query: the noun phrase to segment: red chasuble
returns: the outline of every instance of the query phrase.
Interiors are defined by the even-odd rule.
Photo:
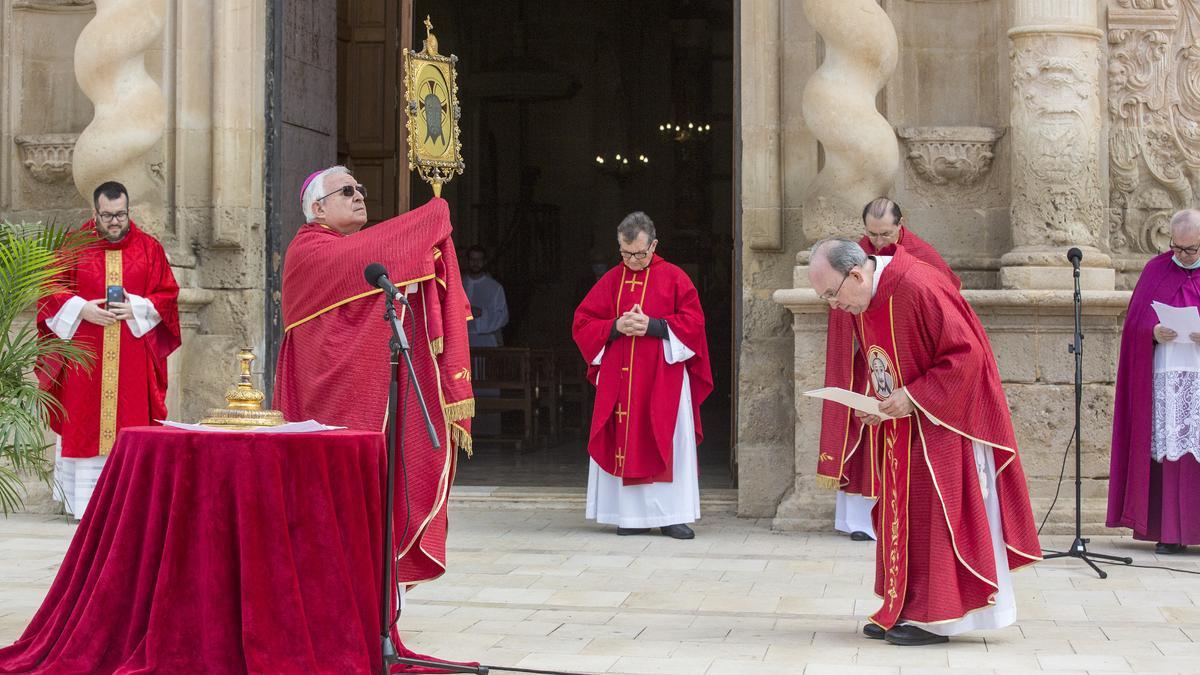
[[[995,359],[982,324],[956,287],[941,270],[920,261],[900,247],[878,280],[875,297],[856,321],[869,369],[870,392],[882,399],[904,386],[918,410],[906,418],[882,422],[873,438],[879,458],[880,493],[876,513],[878,528],[875,589],[884,603],[870,620],[888,629],[901,620],[932,622],[952,620],[993,603],[998,587],[994,552],[972,442],[989,446],[995,458],[997,492],[1009,567],[1013,570],[1041,559],[1027,488]]]
[[[605,472],[622,478],[625,485],[672,481],[674,435],[685,368],[689,378],[697,445],[702,439],[699,407],[713,388],[703,314],[695,286],[681,269],[655,255],[648,267],[636,273],[622,264],[608,271],[589,292],[574,314],[573,337],[588,365],[588,378],[597,388],[588,447],[589,454]],[[672,333],[696,355],[681,363],[667,364],[661,338],[622,336],[608,342],[615,319],[639,304],[648,317],[665,319]],[[590,365],[603,350],[600,366]]]
[[[395,519],[398,582],[413,584],[438,578],[445,570],[446,502],[455,471],[456,447],[471,450],[470,419],[474,412],[467,340],[468,303],[461,284],[447,202],[436,198],[424,206],[348,236],[313,222],[302,227],[287,250],[283,276],[282,305],[285,333],[278,362],[274,404],[289,421],[311,420],[363,430],[384,431],[387,415],[391,329],[383,319],[383,294],[366,283],[362,271],[372,262],[382,263],[399,289],[416,283],[419,291],[408,295],[413,310],[401,314],[411,346],[413,364],[442,449],[434,451],[406,374],[400,382],[400,398],[406,398],[404,467],[396,466],[398,486]],[[410,508],[406,513],[401,481],[407,479]]]
[[[181,344],[177,302],[179,290],[162,245],[131,222],[129,232],[120,242],[112,243],[96,235],[96,242],[85,249],[63,281],[63,290],[38,303],[37,326],[41,337],[54,336],[46,325],[74,295],[88,301],[106,297],[106,286],[121,285],[127,293],[149,299],[162,319],[150,332],[136,339],[125,320],[106,327],[81,320],[71,340],[94,354],[95,362],[90,370],[76,366],[66,367],[60,362],[47,362],[37,371],[40,386],[61,401],[65,414],[51,416],[51,428],[62,437],[62,456],[84,458],[107,455],[122,427],[151,425],[166,417],[167,357]],[[88,220],[80,230],[96,234],[94,221]]]
[[[823,403],[818,472],[818,482],[826,487],[873,498],[877,496],[878,476],[874,468],[878,459],[872,456],[873,444],[860,442],[873,431],[864,427],[849,408],[827,400]],[[831,308],[829,312],[825,385],[866,393],[867,366],[856,339],[853,317],[847,312]],[[957,289],[962,283],[935,249],[912,232],[901,226],[898,243],[908,254],[942,272]],[[898,247],[895,243],[878,250],[865,235],[858,243],[870,255],[894,256]]]

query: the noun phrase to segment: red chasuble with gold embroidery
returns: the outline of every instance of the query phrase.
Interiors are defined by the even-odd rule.
[[[880,491],[876,514],[877,524],[876,591],[883,599],[882,607],[870,620],[888,629],[898,621],[938,622],[956,619],[992,603],[997,589],[996,562],[972,443],[987,445],[994,454],[997,491],[1009,568],[1015,569],[1041,559],[1026,483],[1017,452],[1014,433],[996,362],[983,328],[973,310],[943,272],[918,260],[901,247],[877,280],[877,291],[866,311],[855,318],[867,362],[870,392],[882,399],[903,386],[918,409],[912,416],[879,424],[872,440],[876,445]]]
[[[63,282],[63,290],[38,303],[37,327],[43,337],[53,336],[45,322],[57,315],[67,301],[76,295],[86,301],[106,297],[106,286],[121,285],[126,292],[151,301],[162,320],[140,339],[133,335],[126,320],[104,327],[81,320],[71,340],[94,354],[95,362],[90,370],[76,366],[65,367],[60,363],[47,363],[37,372],[40,386],[61,401],[65,414],[51,416],[51,428],[62,437],[63,457],[86,458],[109,454],[119,429],[124,427],[151,425],[166,417],[167,357],[181,344],[177,302],[179,290],[162,245],[131,222],[128,234],[117,244],[96,236],[96,242],[83,251]],[[88,220],[80,230],[95,234],[95,221]]]
[[[868,432],[849,408],[827,400],[823,403],[818,479],[824,486],[873,498],[877,496],[877,459],[872,456],[873,444],[860,442]],[[848,312],[830,308],[829,316],[825,386],[841,388],[866,393],[867,367],[855,336],[854,320]],[[956,288],[961,288],[960,280],[934,248],[911,231],[901,226],[898,243],[907,253],[941,271]],[[893,256],[898,246],[894,244],[878,250],[865,235],[858,243],[870,255]]]
[[[589,454],[602,469],[628,485],[672,481],[673,440],[685,369],[689,379],[697,445],[703,440],[699,408],[713,388],[703,314],[695,286],[681,269],[656,255],[645,269],[635,272],[622,264],[608,271],[589,292],[574,314],[573,337],[589,367],[588,378],[597,388],[588,447]],[[681,363],[667,364],[661,337],[622,335],[609,343],[614,321],[637,304],[649,318],[665,319],[672,334],[696,355]],[[591,365],[602,354],[600,365]]]
[[[362,272],[371,262],[383,263],[396,286],[403,289],[415,283],[419,292],[408,294],[413,311],[398,309],[412,348],[411,359],[442,448],[433,450],[419,407],[402,372],[400,397],[408,396],[405,421],[405,465],[411,509],[405,512],[405,499],[397,499],[395,507],[397,581],[412,584],[437,578],[445,571],[446,500],[454,476],[457,446],[470,451],[470,418],[474,413],[467,338],[469,303],[462,289],[447,202],[436,198],[422,207],[347,236],[315,223],[306,224],[287,249],[283,276],[282,305],[285,334],[279,355],[274,404],[289,421],[311,420],[363,430],[384,431],[387,415],[391,329],[383,319],[383,294],[366,283]]]

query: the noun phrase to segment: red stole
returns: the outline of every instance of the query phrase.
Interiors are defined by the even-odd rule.
[[[576,310],[572,333],[588,366],[588,377],[597,388],[588,446],[589,454],[605,472],[623,478],[626,485],[672,481],[675,428],[685,368],[689,378],[697,444],[702,440],[699,406],[713,389],[703,315],[695,287],[681,269],[656,255],[648,267],[635,273],[624,265],[615,266],[599,280]],[[696,355],[681,363],[666,363],[662,338],[623,336],[608,342],[615,319],[639,303],[647,317],[666,319],[672,333]],[[603,350],[600,366],[590,365]]]
[[[823,487],[876,498],[878,489],[877,460],[874,454],[877,445],[861,442],[870,432],[853,414],[851,409],[833,402],[823,402],[817,480]],[[841,310],[829,309],[825,386],[847,389],[863,393],[867,391],[867,369],[859,350],[855,323],[850,314]],[[898,248],[941,271],[957,288],[961,288],[960,280],[933,247],[907,228],[901,227],[897,243],[877,250],[865,235],[858,243],[870,255],[894,255]]]
[[[461,284],[447,202],[436,198],[421,207],[347,236],[315,223],[303,226],[287,250],[283,275],[282,304],[285,334],[279,355],[274,403],[289,421],[315,420],[362,430],[382,431],[386,423],[391,329],[383,322],[383,294],[366,283],[362,271],[372,262],[382,263],[399,289],[417,283],[420,292],[408,295],[413,311],[403,311],[403,323],[412,346],[411,358],[442,449],[432,449],[416,399],[407,395],[405,465],[411,508],[406,511],[404,500],[397,499],[395,518],[398,581],[411,584],[436,578],[445,571],[446,502],[455,471],[456,448],[471,449],[470,418],[474,413],[467,334],[470,308]],[[402,399],[408,386],[406,377],[399,386]]]
[[[908,577],[908,539],[909,523],[907,507],[909,494],[913,430],[911,417],[883,421],[877,428],[869,428],[868,444],[873,458],[878,447],[882,452],[878,475],[880,498],[877,507],[877,546],[879,550],[877,566],[882,569],[883,605],[870,620],[888,629],[896,623],[904,606]],[[859,333],[863,336],[864,352],[870,375],[866,378],[870,393],[880,400],[884,400],[894,391],[904,386],[891,314],[892,304],[888,304],[857,316]]]
[[[63,457],[83,458],[108,455],[121,427],[150,425],[167,416],[165,401],[167,386],[167,357],[181,344],[177,302],[179,290],[162,245],[131,222],[128,234],[116,244],[95,235],[95,222],[90,220],[79,229],[96,236],[96,241],[81,252],[62,282],[62,290],[38,302],[37,327],[42,338],[54,337],[45,322],[54,317],[68,300],[77,295],[86,301],[106,297],[107,285],[122,285],[127,292],[150,300],[162,321],[140,338],[135,338],[125,320],[106,327],[81,320],[71,342],[90,351],[96,359],[91,369],[64,366],[60,360],[46,360],[37,371],[40,386],[59,401],[64,409],[51,415],[50,427],[61,436]]]
[[[876,294],[857,322],[872,390],[880,397],[903,386],[917,409],[910,417],[880,425],[881,493],[876,512],[878,529],[876,590],[885,600],[871,620],[886,628],[901,619],[930,622],[955,619],[989,604],[998,588],[991,536],[974,457],[973,443],[990,446],[996,469],[996,489],[1009,567],[1015,569],[1040,559],[1040,549],[1008,410],[995,360],[981,323],[956,288],[944,274],[899,249],[876,283]]]

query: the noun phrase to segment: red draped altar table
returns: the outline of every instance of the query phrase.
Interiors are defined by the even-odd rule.
[[[331,431],[316,433],[205,433],[158,427],[139,427],[122,430],[92,500],[45,600],[19,641],[0,651],[0,672],[95,673],[166,671],[204,673],[286,672],[305,673],[359,673],[379,670],[378,592],[381,575],[381,489],[385,459],[382,433]]]

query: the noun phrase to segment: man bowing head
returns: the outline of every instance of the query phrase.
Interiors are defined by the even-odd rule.
[[[887,419],[863,415],[879,464],[881,492],[876,514],[880,535],[877,542],[875,591],[884,601],[862,632],[868,637],[899,645],[931,644],[970,630],[1002,628],[1015,622],[1015,602],[1009,571],[1040,560],[1040,549],[1014,434],[994,355],[977,316],[945,273],[898,248],[893,256],[869,256],[855,241],[829,238],[813,246],[809,274],[813,288],[833,307],[854,314],[854,331],[868,362],[874,365],[868,394],[876,396]]]
[[[629,214],[618,226],[617,243],[622,262],[601,277],[574,313],[573,336],[588,366],[588,378],[597,388],[588,446],[591,457],[585,517],[616,526],[619,535],[641,534],[660,526],[662,534],[679,539],[693,539],[694,533],[687,524],[699,518],[697,447],[702,438],[699,406],[713,389],[703,315],[695,286],[681,269],[656,255],[657,240],[654,223],[642,211]]]

